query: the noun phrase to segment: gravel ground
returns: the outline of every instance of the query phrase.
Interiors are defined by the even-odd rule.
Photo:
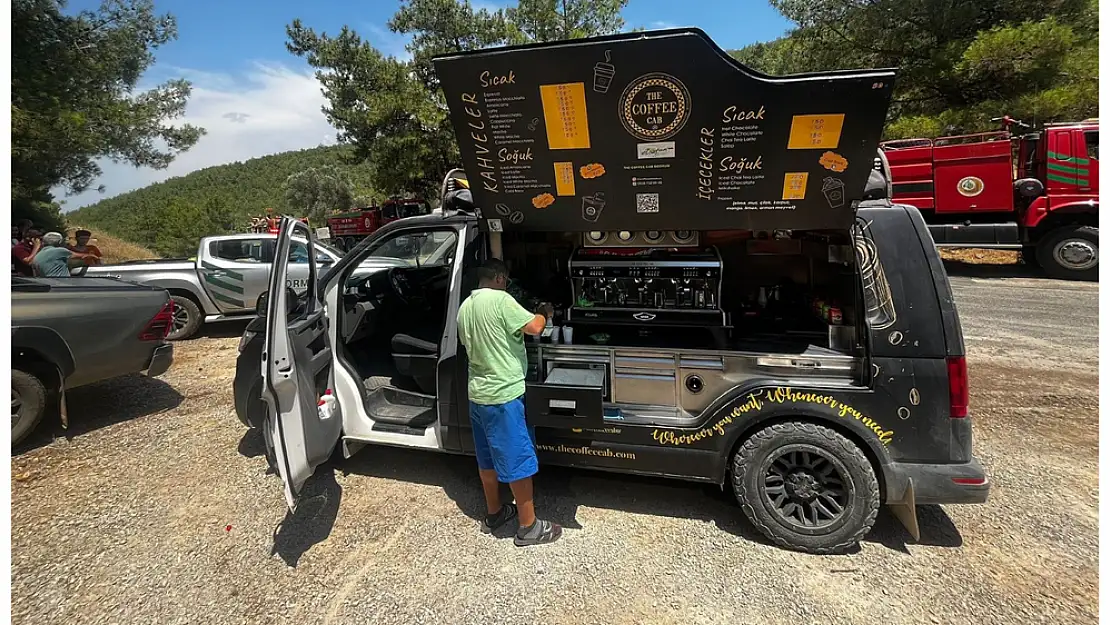
[[[1097,286],[1024,279],[982,279],[954,278],[970,354],[978,453],[995,480],[987,506],[922,507],[923,542],[914,544],[887,511],[857,554],[820,558],[783,551],[765,544],[727,496],[698,485],[553,469],[540,474],[538,507],[568,527],[559,544],[525,551],[476,531],[483,506],[472,460],[397,449],[371,448],[318,474],[296,516],[286,515],[279,479],[266,474],[260,439],[243,433],[230,404],[237,329],[177,345],[177,362],[161,380],[131,377],[72,392],[69,438],[45,428],[33,445],[12,459],[12,617],[14,623],[303,623],[608,623],[1089,623],[1097,616]]]

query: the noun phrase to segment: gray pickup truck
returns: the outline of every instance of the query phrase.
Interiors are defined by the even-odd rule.
[[[49,397],[57,396],[65,425],[65,392],[69,389],[120,376],[144,371],[152,377],[168,370],[173,358],[173,346],[165,341],[173,318],[173,306],[165,290],[108,279],[48,278],[28,278],[13,276],[11,292],[12,339],[12,444],[17,444],[28,436],[46,413]]]
[[[268,288],[269,274],[273,260],[276,235],[265,233],[247,233],[202,237],[196,256],[192,258],[145,260],[90,267],[84,274],[88,277],[110,277],[167,290],[174,301],[174,318],[169,340],[182,340],[194,336],[203,324],[225,321],[248,319],[254,316],[259,295]],[[290,250],[287,286],[300,293],[307,287],[309,257],[304,239],[295,239]],[[357,273],[360,277],[379,270],[407,266],[403,259],[410,255],[404,245],[426,244],[422,241],[399,241],[393,251],[386,250],[383,255],[360,264]],[[322,273],[345,254],[341,251],[316,240],[316,260]]]

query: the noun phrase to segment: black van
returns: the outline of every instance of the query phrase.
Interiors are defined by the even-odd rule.
[[[558,309],[556,325],[528,344],[526,409],[543,463],[709,482],[732,488],[748,519],[778,545],[814,553],[836,553],[855,545],[871,529],[881,504],[888,505],[916,538],[916,503],[983,503],[990,485],[972,451],[963,337],[949,283],[924,221],[914,208],[891,204],[881,161],[872,166],[894,76],[889,70],[772,78],[746,70],[718,49],[700,30],[683,29],[479,52],[436,60],[469,175],[453,174],[444,182],[444,214],[399,219],[368,237],[300,295],[283,289],[290,236],[312,236],[304,224],[283,220],[267,303],[242,340],[235,382],[236,409],[245,424],[262,427],[292,508],[306,479],[340,444],[346,457],[366,444],[405,446],[452,453],[474,453],[467,408],[467,362],[454,323],[460,303],[476,285],[469,270],[492,255],[508,262],[514,282],[509,291],[526,305],[552,301]],[[387,257],[397,264],[388,270],[359,271],[363,261]]]

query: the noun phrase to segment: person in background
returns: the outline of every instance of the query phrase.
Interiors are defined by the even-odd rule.
[[[469,358],[468,375],[469,411],[479,471],[487,506],[487,515],[482,523],[482,531],[491,533],[512,520],[519,513],[519,527],[513,540],[517,547],[555,542],[561,536],[562,527],[549,521],[537,519],[534,510],[532,477],[539,471],[533,430],[526,422],[523,398],[527,365],[523,334],[540,335],[552,313],[550,304],[544,305],[542,314],[533,314],[524,308],[505,290],[508,283],[508,269],[502,261],[490,258],[478,270],[479,285],[461,305],[458,312],[458,334]],[[501,505],[499,483],[508,483],[517,504]]]
[[[23,240],[26,233],[33,225],[31,221],[26,219],[22,219],[12,225],[12,245],[13,247],[17,245]]]
[[[65,247],[66,238],[58,232],[49,232],[41,237],[41,246],[29,256],[29,261],[39,276],[48,277],[67,277],[71,276],[69,262],[74,259],[85,261],[97,258],[91,254],[74,252]]]
[[[30,260],[31,256],[39,250],[41,232],[32,226],[28,226],[23,232],[22,240],[16,245],[12,247],[12,257],[13,273],[29,277],[35,275]]]
[[[91,257],[85,263],[90,265],[99,264],[102,256],[101,252],[97,246],[88,244],[92,234],[89,230],[82,229],[76,231],[75,236],[76,243],[67,247],[70,251],[90,255]]]

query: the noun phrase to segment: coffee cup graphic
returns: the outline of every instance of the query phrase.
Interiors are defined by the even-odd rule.
[[[611,60],[610,51],[605,50],[605,62],[598,62],[594,68],[594,72],[593,91],[600,93],[606,93],[609,89],[615,74],[615,67],[608,62]]]
[[[582,197],[582,216],[585,221],[592,222],[596,222],[605,206],[604,194],[600,191],[592,195]]]
[[[839,178],[827,177],[823,179],[822,191],[830,207],[835,209],[843,206],[845,198],[844,193],[844,184]]]

